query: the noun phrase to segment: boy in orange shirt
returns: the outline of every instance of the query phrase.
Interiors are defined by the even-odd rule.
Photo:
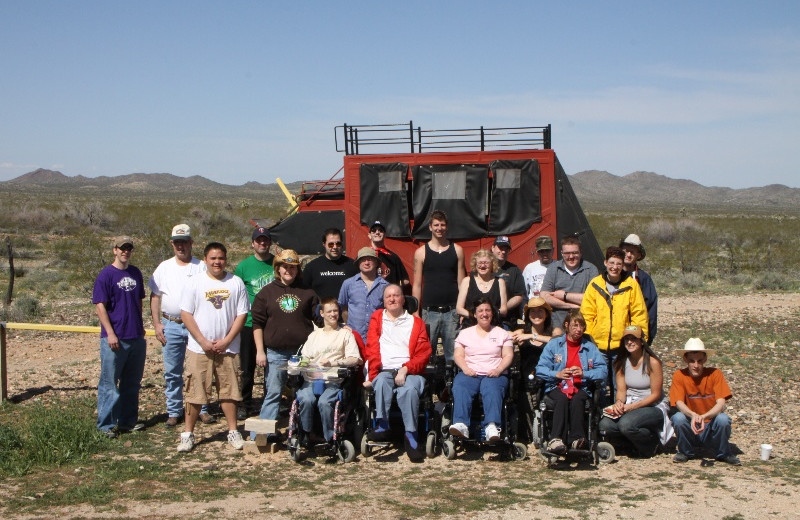
[[[690,338],[683,349],[677,351],[687,363],[688,367],[675,372],[670,390],[670,405],[679,409],[671,418],[678,440],[678,449],[673,462],[682,463],[694,458],[694,447],[700,445],[712,449],[717,460],[736,466],[741,465],[740,460],[730,450],[729,441],[731,430],[731,419],[724,412],[727,400],[732,397],[731,391],[721,371],[715,368],[705,368],[705,364],[712,350],[706,350],[702,341],[698,338]]]

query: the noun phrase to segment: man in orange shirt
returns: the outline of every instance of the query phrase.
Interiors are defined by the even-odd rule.
[[[679,409],[671,418],[678,440],[678,449],[673,462],[682,463],[694,458],[694,447],[704,446],[714,451],[714,455],[717,460],[736,466],[741,465],[740,460],[730,450],[729,441],[731,430],[731,419],[724,412],[727,400],[732,397],[731,391],[721,371],[716,368],[708,368],[704,366],[712,350],[706,350],[702,341],[698,338],[690,338],[683,349],[677,351],[687,363],[688,367],[674,372],[670,393],[670,405]]]

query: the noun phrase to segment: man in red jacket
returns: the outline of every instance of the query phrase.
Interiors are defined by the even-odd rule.
[[[423,320],[408,313],[404,308],[404,297],[400,286],[392,284],[385,289],[383,294],[384,308],[373,313],[369,324],[366,354],[369,370],[369,379],[374,389],[377,425],[368,437],[373,441],[385,441],[389,436],[389,413],[394,393],[403,419],[405,431],[404,439],[406,452],[411,460],[421,460],[424,454],[420,448],[417,429],[419,402],[424,389],[425,381],[422,375],[430,357],[432,350]]]

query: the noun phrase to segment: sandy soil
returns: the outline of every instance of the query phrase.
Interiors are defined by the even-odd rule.
[[[797,486],[778,476],[768,476],[781,462],[795,465],[800,458],[798,392],[796,383],[785,390],[786,406],[780,410],[781,419],[767,404],[757,402],[758,384],[734,377],[732,383],[736,400],[729,412],[734,418],[733,442],[741,450],[742,468],[719,464],[703,467],[699,461],[678,465],[671,463],[672,454],[661,454],[650,460],[635,460],[622,456],[614,463],[591,469],[595,477],[633,494],[645,492],[647,500],[620,504],[609,503],[601,509],[588,507],[581,518],[637,518],[645,511],[650,518],[664,519],[687,516],[719,518],[799,518],[795,505],[800,495]],[[16,331],[8,332],[8,362],[9,396],[15,403],[50,396],[72,396],[83,393],[94,395],[99,369],[97,358],[97,341],[94,335]],[[735,321],[737,316],[759,316],[764,310],[763,302],[769,301],[770,316],[797,316],[800,311],[800,294],[750,295],[746,298],[739,296],[700,296],[691,299],[661,298],[659,324],[662,329],[692,321]],[[228,518],[251,516],[255,510],[267,518],[288,512],[304,514],[304,509],[320,498],[292,490],[267,497],[262,492],[239,495],[228,500],[202,503],[180,502],[168,504],[126,503],[128,516],[143,518],[178,516],[193,518],[215,510],[214,516]],[[503,463],[469,460],[448,461],[438,457],[424,462],[424,474],[456,469],[469,480],[477,472],[480,492],[487,493],[487,509],[478,513],[443,515],[442,518],[574,518],[575,509],[561,509],[539,498],[536,490],[521,496],[516,506],[499,510],[491,507],[492,480],[485,475],[502,474]],[[151,337],[143,391],[143,414],[158,415],[163,394],[160,347]],[[357,458],[358,472],[367,488],[371,472],[406,472],[412,465],[401,455],[394,463]],[[295,471],[299,474],[309,469],[287,463],[286,452],[273,454],[243,455],[244,464],[275,464],[282,471]],[[81,507],[67,511],[73,517],[101,518],[117,516],[112,511]],[[642,489],[636,475],[662,473],[665,484],[655,489]],[[765,463],[758,461],[758,445],[766,440],[774,445],[774,459]],[[216,452],[229,459],[216,441],[200,445],[196,452],[213,458]],[[529,459],[515,464],[526,464],[532,472],[550,471],[539,457],[535,455]],[[397,518],[368,504],[364,512],[372,518]],[[563,473],[554,473],[554,486]],[[710,477],[715,485],[707,485]],[[573,469],[564,467],[566,474]]]

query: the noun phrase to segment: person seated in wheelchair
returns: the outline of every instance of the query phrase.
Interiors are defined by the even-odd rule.
[[[591,395],[594,382],[603,381],[607,378],[607,369],[606,360],[590,336],[584,334],[586,323],[579,309],[571,309],[564,322],[565,335],[554,338],[547,343],[536,367],[536,375],[545,381],[545,393],[554,403],[552,426],[546,451],[558,455],[566,454],[568,450],[564,438],[571,448],[578,450],[586,448],[585,405]]]
[[[299,406],[300,420],[304,439],[308,440],[313,427],[315,407],[319,410],[324,439],[328,443],[332,442],[334,431],[334,416],[335,406],[341,386],[337,382],[325,381],[329,378],[338,381],[338,367],[354,367],[361,363],[361,358],[356,340],[352,331],[339,325],[340,309],[336,298],[328,297],[321,301],[321,312],[323,319],[323,328],[312,331],[302,348],[302,364],[310,366],[317,366],[322,369],[314,374],[320,377],[311,378],[306,371],[304,376],[305,380],[296,394]]]
[[[624,329],[621,341],[621,350],[613,364],[614,376],[616,380],[616,394],[614,404],[604,409],[604,413],[599,425],[600,430],[609,436],[609,440],[615,437],[623,437],[629,440],[640,458],[653,457],[660,442],[660,433],[664,425],[664,415],[658,407],[663,398],[663,372],[661,359],[646,344],[642,328],[636,325],[630,325]]]
[[[419,404],[425,388],[425,379],[422,375],[428,363],[432,350],[424,322],[421,318],[411,315],[404,307],[405,300],[401,287],[391,283],[383,292],[384,309],[379,309],[371,315],[366,348],[366,359],[369,371],[369,384],[374,390],[374,396],[376,425],[368,434],[369,441],[382,442],[390,438],[389,414],[394,395],[401,413],[405,431],[404,438],[406,454],[413,460],[421,460],[425,454],[419,447],[418,428]]]
[[[453,422],[448,431],[455,437],[468,438],[473,401],[476,394],[480,392],[482,398],[484,418],[482,424],[487,442],[495,442],[500,440],[500,430],[497,425],[501,423],[502,408],[509,383],[507,372],[514,359],[513,341],[510,334],[499,325],[500,317],[498,312],[487,296],[480,296],[473,302],[469,317],[476,324],[461,331],[455,340],[454,361],[460,370],[454,379],[452,388],[453,402]]]

